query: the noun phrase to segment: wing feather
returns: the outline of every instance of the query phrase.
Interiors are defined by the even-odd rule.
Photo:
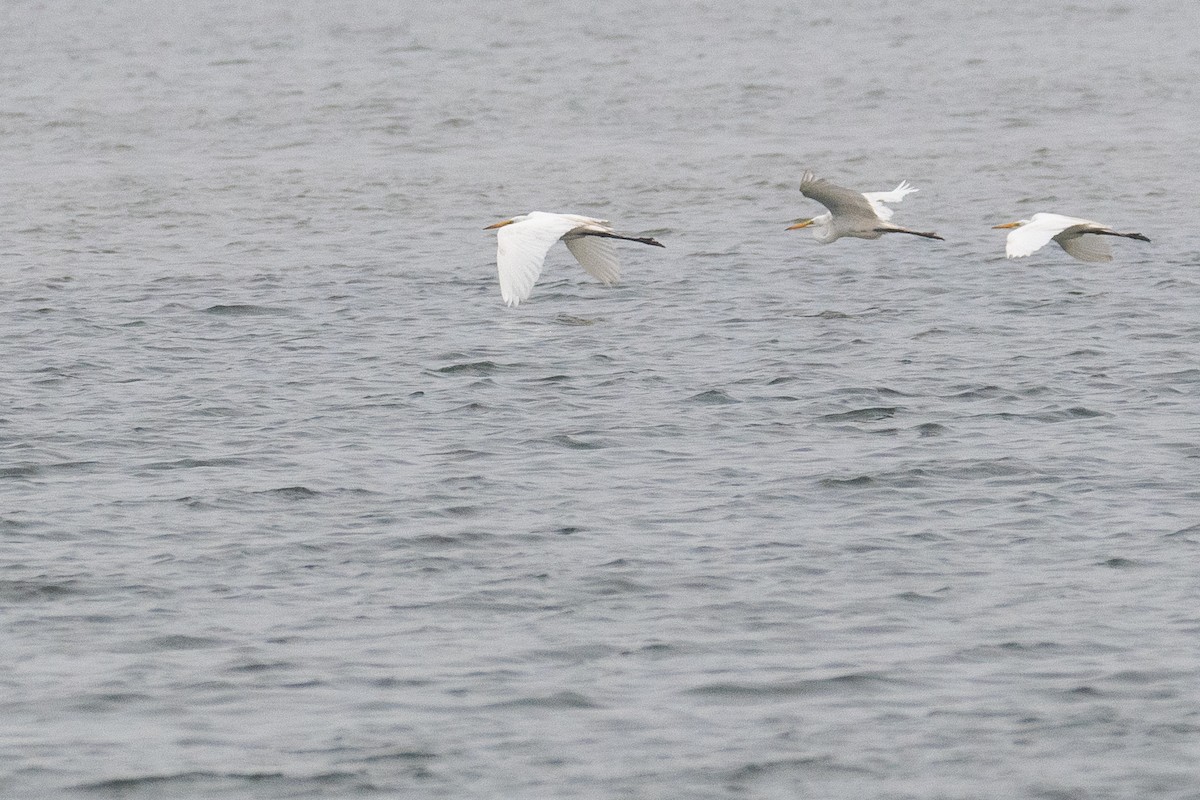
[[[872,204],[864,194],[836,185],[825,179],[816,178],[811,171],[806,171],[801,179],[800,190],[803,195],[822,204],[836,217],[841,215],[847,218],[863,218],[873,222],[878,216]]]
[[[525,219],[497,229],[497,265],[499,281],[503,300],[508,306],[515,306],[528,298],[542,270],[547,252],[553,244],[578,225],[578,221],[565,215],[535,213]]]
[[[1104,236],[1095,234],[1088,231],[1085,226],[1074,226],[1065,230],[1053,238],[1068,254],[1079,260],[1086,262],[1107,262],[1113,260],[1111,249],[1108,242]]]
[[[874,192],[862,193],[878,217],[885,221],[890,220],[894,213],[892,209],[888,208],[884,203],[899,203],[909,194],[919,191],[906,181],[902,181],[894,190],[887,192]]]
[[[620,267],[613,239],[596,236],[582,235],[570,235],[564,238],[566,245],[585,271],[608,286],[617,285],[620,277]]]
[[[1028,256],[1045,246],[1059,232],[1055,229],[1038,226],[1031,222],[1012,230],[1006,238],[1006,254],[1008,258],[1019,258]]]

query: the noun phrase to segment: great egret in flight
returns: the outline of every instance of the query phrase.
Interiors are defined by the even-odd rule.
[[[905,196],[918,190],[905,181],[889,192],[860,193],[815,177],[811,171],[805,171],[799,188],[803,195],[822,204],[828,209],[827,213],[808,219],[799,220],[786,229],[791,230],[813,227],[813,235],[820,243],[829,243],[845,236],[876,240],[885,233],[904,233],[939,240],[944,238],[932,232],[922,232],[900,227],[889,222],[894,212],[884,204],[901,202]]]
[[[628,236],[615,233],[607,221],[579,215],[541,212],[532,212],[486,226],[485,230],[497,229],[497,265],[502,297],[507,306],[515,306],[529,297],[542,269],[546,255],[553,244],[561,239],[584,269],[608,287],[619,282],[620,269],[613,241],[619,239],[660,247],[665,247],[653,238]]]
[[[1019,258],[1028,256],[1054,240],[1070,255],[1079,260],[1087,262],[1105,262],[1113,260],[1110,248],[1104,236],[1124,237],[1149,242],[1149,238],[1139,233],[1124,233],[1116,231],[1110,227],[1093,221],[1056,214],[1038,212],[1029,219],[993,226],[996,229],[1012,229],[1006,239],[1006,254],[1008,258]]]

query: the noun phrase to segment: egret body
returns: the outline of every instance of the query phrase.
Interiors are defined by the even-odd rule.
[[[1025,257],[1040,249],[1051,241],[1055,241],[1070,255],[1079,260],[1087,262],[1106,262],[1112,260],[1112,253],[1106,237],[1122,237],[1149,242],[1149,238],[1139,233],[1118,232],[1110,227],[1093,221],[1056,214],[1040,212],[1027,219],[994,226],[994,229],[1012,229],[1006,238],[1006,254],[1008,258]]]
[[[944,238],[935,233],[916,231],[893,224],[889,221],[895,212],[884,203],[899,203],[907,195],[918,190],[905,181],[889,192],[860,193],[815,177],[811,171],[805,171],[801,181],[800,190],[803,195],[824,205],[829,210],[822,215],[794,222],[787,230],[811,228],[813,237],[822,243],[829,243],[843,237],[877,239],[886,233],[903,233],[939,240]]]
[[[486,226],[485,230],[497,229],[497,266],[502,298],[507,305],[515,306],[528,298],[541,272],[547,253],[555,242],[562,240],[584,269],[607,286],[619,283],[620,269],[613,240],[628,240],[659,247],[664,246],[653,238],[629,236],[615,233],[607,221],[578,215],[541,212],[532,212]]]

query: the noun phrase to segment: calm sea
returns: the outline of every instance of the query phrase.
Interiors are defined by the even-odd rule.
[[[48,0],[0,7],[0,338],[0,796],[7,798],[884,798],[890,800],[1200,798],[1200,242],[1195,229],[1200,151],[1200,7],[1188,0],[1082,3],[550,3],[75,2]],[[490,223],[535,209],[600,216],[667,249],[622,243],[623,285],[605,290],[556,245],[530,302],[510,310],[500,301]],[[804,168],[864,192],[916,184],[893,221],[946,236],[818,243],[786,224],[821,210],[797,192]],[[1111,264],[1082,264],[1052,245],[1027,260],[1005,260],[1001,224],[1039,210],[1093,218],[1153,241],[1116,240]]]

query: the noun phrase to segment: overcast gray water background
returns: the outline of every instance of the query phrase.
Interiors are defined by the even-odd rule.
[[[0,262],[0,454],[0,796],[15,798],[569,797],[708,798],[1200,798],[1200,294],[1196,180],[1200,167],[1200,7],[1188,0],[1102,3],[541,3],[80,3],[48,0],[0,7]],[[500,301],[489,223],[533,209],[598,215],[667,247],[621,246],[626,280],[605,290],[556,246],[529,303],[509,310]],[[820,210],[796,191],[804,168],[865,191],[915,183],[894,221],[945,235],[946,243],[902,236],[821,246],[786,224]],[[1146,233],[1152,243],[1116,240],[1111,264],[1075,263],[1054,245],[1022,261],[1004,260],[1002,223],[1045,209]]]

